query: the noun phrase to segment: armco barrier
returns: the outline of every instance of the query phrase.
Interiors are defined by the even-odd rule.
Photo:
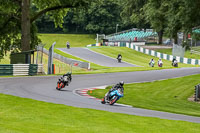
[[[11,75],[15,76],[19,76],[34,75],[41,74],[45,73],[43,71],[43,65],[41,64],[10,64],[2,65],[1,63],[0,68],[0,76]]]
[[[200,60],[196,59],[192,59],[176,56],[174,56],[158,52],[156,52],[156,51],[140,47],[142,46],[140,45],[145,45],[145,42],[135,43],[137,42],[128,43],[130,42],[107,42],[102,44],[104,45],[102,46],[111,46],[126,47],[133,49],[139,52],[143,52],[142,53],[157,57],[163,59],[172,61],[175,58],[178,62],[186,64],[199,65],[200,65]],[[88,44],[87,47],[90,47]]]
[[[68,58],[65,57],[56,53],[54,53],[53,57],[67,64],[78,64],[76,66],[81,68],[90,69],[90,63],[86,62],[84,62],[72,59]],[[48,55],[49,53],[49,51],[44,48],[43,47],[43,52]],[[38,50],[42,51],[42,47],[38,47]],[[95,44],[90,45],[93,46],[95,46]]]
[[[13,75],[13,65],[9,64],[0,64],[0,76],[5,75]]]

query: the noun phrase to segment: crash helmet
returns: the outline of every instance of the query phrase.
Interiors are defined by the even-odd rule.
[[[122,87],[124,85],[124,81],[120,81],[119,83]]]

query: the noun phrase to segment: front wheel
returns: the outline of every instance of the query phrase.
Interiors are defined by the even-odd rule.
[[[117,96],[108,103],[111,105],[112,105],[117,101],[118,97]]]

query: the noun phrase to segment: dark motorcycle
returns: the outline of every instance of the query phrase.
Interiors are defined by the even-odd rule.
[[[173,67],[178,67],[178,61],[176,60],[174,60],[172,64]]]
[[[123,90],[120,88],[116,88],[118,89],[114,89],[110,92],[107,92],[101,102],[102,104],[109,103],[111,105],[112,105],[117,102],[120,98],[124,96],[123,94]]]
[[[58,80],[56,89],[59,90],[60,90],[66,86],[68,86],[72,80],[71,73],[66,73],[68,74],[63,75],[63,77],[60,77]]]
[[[121,64],[122,57],[120,55],[117,59],[119,64],[120,62]]]

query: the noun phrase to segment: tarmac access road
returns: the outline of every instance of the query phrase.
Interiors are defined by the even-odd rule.
[[[81,48],[78,47],[74,48],[69,48],[71,49],[63,48],[56,48],[61,51],[72,55],[83,59],[94,63],[102,66],[113,67],[138,67],[137,65],[131,64],[123,61],[120,63],[117,62],[117,59],[112,58],[96,52],[92,51],[87,48]],[[118,54],[119,53],[116,53],[116,58]]]
[[[190,116],[179,114],[170,113],[145,109],[130,107],[119,105],[113,105],[113,106],[101,104],[99,101],[82,96],[75,93],[77,89],[82,89],[91,88],[99,86],[110,85],[115,84],[122,80],[126,83],[131,83],[152,81],[172,78],[179,77],[196,74],[199,74],[200,72],[199,68],[187,68],[171,69],[161,70],[145,71],[129,72],[113,73],[97,74],[77,75],[73,75],[71,84],[63,89],[62,91],[55,90],[57,81],[59,77],[57,76],[44,76],[22,77],[0,78],[0,93],[8,94],[21,97],[34,99],[36,100],[54,103],[67,105],[76,107],[87,108],[122,113],[133,115],[155,117],[164,119],[177,120],[187,121],[196,123],[200,123],[200,117]]]

